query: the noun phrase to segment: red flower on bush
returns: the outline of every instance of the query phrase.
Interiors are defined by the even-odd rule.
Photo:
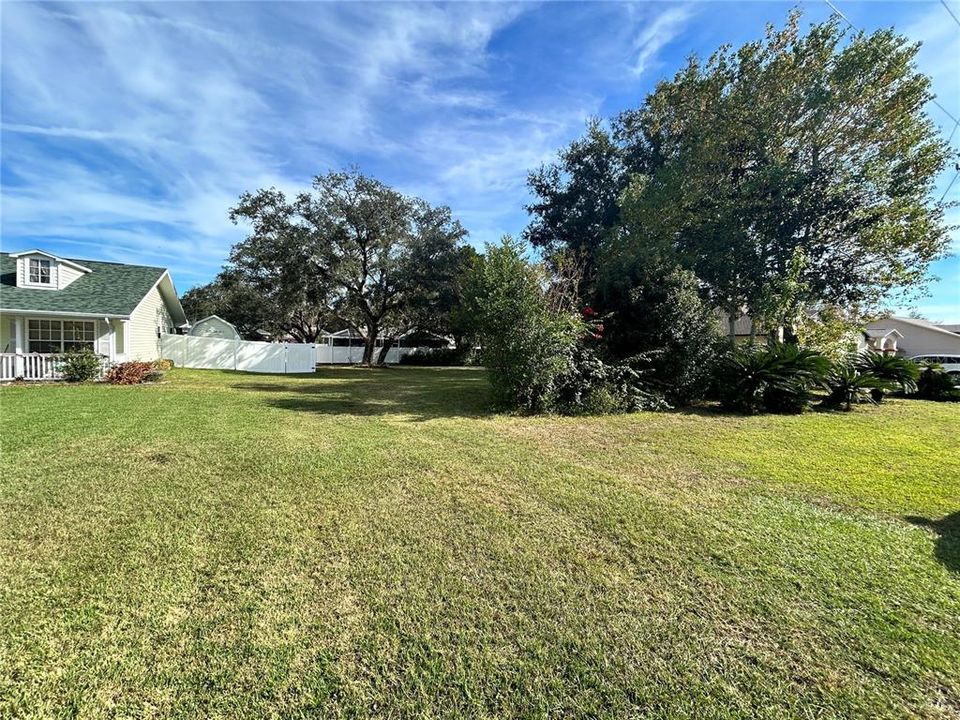
[[[584,317],[591,317],[596,315],[596,311],[590,306],[585,306],[582,312]]]

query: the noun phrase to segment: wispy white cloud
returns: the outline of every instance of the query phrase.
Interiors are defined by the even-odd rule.
[[[460,7],[255,5],[225,6],[84,4],[56,6],[19,4],[6,7],[3,18],[3,120],[5,180],[2,199],[5,245],[15,238],[63,236],[57,242],[100,243],[99,253],[151,256],[166,254],[191,280],[210,275],[242,232],[228,222],[226,212],[242,191],[266,185],[302,189],[313,173],[368,157],[398,155],[421,143],[403,138],[404,125],[428,107],[490,109],[497,101],[492,91],[456,87],[456,78],[481,75],[486,45],[494,33],[523,9],[504,5]],[[383,110],[399,103],[393,116]],[[410,89],[397,98],[396,88]]]
[[[657,66],[659,53],[679,36],[687,26],[693,15],[692,7],[685,5],[676,5],[659,14],[646,19],[635,38],[633,43],[635,55],[632,64],[633,74],[640,75]]]

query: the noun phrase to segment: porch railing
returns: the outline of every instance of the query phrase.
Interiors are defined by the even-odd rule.
[[[44,353],[0,353],[0,381],[11,381],[19,379],[27,381],[59,380],[63,378],[60,369],[59,355]],[[110,364],[107,358],[103,358],[100,368],[100,376],[102,376]]]

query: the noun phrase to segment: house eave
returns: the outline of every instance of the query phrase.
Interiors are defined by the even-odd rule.
[[[67,311],[45,310],[36,310],[12,308],[0,308],[0,314],[39,315],[76,317],[99,318],[122,319],[130,319],[130,314],[118,314],[99,312],[79,312]]]

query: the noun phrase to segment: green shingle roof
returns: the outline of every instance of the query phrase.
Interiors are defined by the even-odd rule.
[[[163,268],[68,258],[64,258],[90,269],[91,273],[86,273],[62,290],[24,288],[16,286],[16,258],[10,257],[8,253],[0,253],[0,310],[15,310],[80,313],[95,315],[129,315],[165,272]]]

